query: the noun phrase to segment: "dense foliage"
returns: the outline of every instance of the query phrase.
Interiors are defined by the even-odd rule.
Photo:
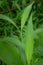
[[[0,0],[0,65],[43,65],[43,0]]]

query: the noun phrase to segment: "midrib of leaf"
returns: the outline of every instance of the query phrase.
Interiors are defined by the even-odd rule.
[[[33,35],[33,28],[32,17],[32,13],[28,21],[27,28],[25,34],[26,34],[25,39],[25,51],[27,59],[28,65],[30,65],[31,59],[32,59],[33,49],[34,44]]]

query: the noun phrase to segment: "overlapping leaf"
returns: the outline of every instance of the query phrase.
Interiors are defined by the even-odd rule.
[[[23,61],[23,58],[21,58],[22,57],[22,55],[24,56],[24,52],[23,51],[22,45],[20,45],[21,44],[20,41],[17,39],[17,37],[13,38],[13,37],[10,37],[11,38],[7,37],[6,39],[4,38],[3,40],[0,39],[0,59],[3,60],[7,65],[24,65],[25,64],[26,65],[26,59],[24,59],[25,61]],[[23,53],[21,54],[21,52]],[[22,63],[25,62],[25,63]],[[26,58],[24,57],[24,58]]]
[[[26,34],[25,39],[25,50],[28,63],[28,65],[30,65],[30,62],[32,58],[33,50],[34,43],[33,36],[33,26],[32,19],[32,15],[31,15],[29,20],[28,21],[27,28],[25,34]]]

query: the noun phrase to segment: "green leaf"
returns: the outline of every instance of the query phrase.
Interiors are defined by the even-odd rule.
[[[29,15],[32,8],[32,4],[30,5],[25,8],[21,18],[21,28],[22,30],[26,22]]]
[[[43,49],[43,46],[39,45],[41,46],[36,47],[34,50],[35,55],[39,56],[43,56],[43,51],[42,53]]]
[[[1,40],[0,38],[0,59],[4,61],[7,65],[25,65],[23,64],[27,65],[24,63],[22,62],[24,61],[22,61],[20,53],[22,52],[24,54],[22,50],[22,47],[20,46],[20,42],[16,37],[14,38],[13,38],[9,37],[11,38],[7,37],[5,40],[5,38]],[[20,50],[19,51],[19,49],[20,49]],[[26,61],[25,60],[25,62],[26,62]]]
[[[41,30],[39,34],[38,32],[39,38],[38,43],[43,46],[43,24],[40,24],[39,27]]]
[[[37,34],[43,33],[43,28],[39,28],[35,30],[34,31],[34,36],[33,34],[34,38],[35,39],[39,39],[39,35]]]
[[[28,65],[30,65],[31,59],[32,59],[33,49],[34,44],[33,35],[33,28],[32,17],[32,13],[28,21],[27,28],[25,34],[26,34],[25,39],[25,51],[28,63]]]
[[[34,33],[37,34],[43,32],[43,28],[39,28],[35,30]]]
[[[41,59],[35,64],[33,65],[43,65],[43,59]]]
[[[14,22],[14,21],[7,16],[2,14],[0,14],[0,19],[6,20],[7,21],[14,25],[18,30],[18,28],[17,26]]]

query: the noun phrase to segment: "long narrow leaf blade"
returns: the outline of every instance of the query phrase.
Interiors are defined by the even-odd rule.
[[[2,14],[0,14],[0,19],[6,20],[7,21],[14,25],[18,30],[18,28],[17,26],[14,22],[14,21],[7,16]]]
[[[25,8],[21,18],[21,29],[23,29],[24,25],[26,22],[29,15],[32,8],[32,4],[30,5]]]
[[[33,50],[33,42],[34,44],[33,35],[33,26],[32,19],[32,15],[31,15],[29,20],[28,21],[27,28],[25,34],[26,34],[25,39],[25,50],[28,63],[28,65],[30,65],[30,62],[32,58]]]

